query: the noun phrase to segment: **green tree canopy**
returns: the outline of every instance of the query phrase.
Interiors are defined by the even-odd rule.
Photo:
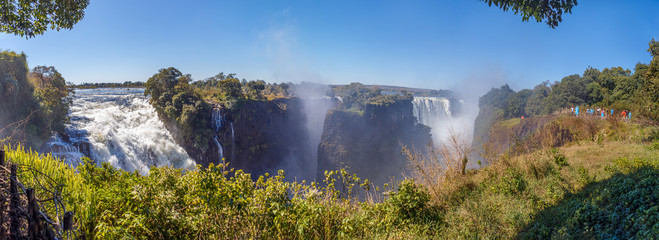
[[[506,84],[498,88],[493,88],[487,93],[483,96],[479,98],[479,107],[482,107],[488,105],[496,107],[500,109],[506,109],[508,104],[508,100],[511,95],[516,93]]]
[[[653,39],[649,43],[649,47],[647,51],[653,56],[653,59],[645,72],[646,81],[645,83],[646,87],[644,88],[643,95],[644,100],[643,100],[646,104],[642,109],[643,113],[649,117],[655,120],[659,120],[659,43]]]
[[[523,89],[516,93],[511,95],[508,101],[508,105],[504,113],[506,118],[514,118],[523,116],[528,115],[525,111],[528,100],[533,93],[533,91],[528,89]]]
[[[527,115],[532,116],[536,116],[549,113],[544,112],[543,101],[548,97],[551,90],[549,86],[549,81],[545,81],[540,84],[536,85],[533,89],[531,94],[528,99],[524,110]]]
[[[53,67],[37,66],[29,73],[28,78],[29,82],[35,87],[34,94],[41,103],[43,113],[49,129],[57,131],[64,131],[64,124],[67,120],[67,116],[70,104],[72,103],[72,98],[68,95],[73,90],[66,86],[66,81],[58,71]]]
[[[559,22],[562,22],[562,17],[563,13],[571,13],[573,7],[577,6],[577,0],[478,0],[485,2],[490,6],[493,4],[504,11],[512,10],[516,14],[521,14],[523,21],[527,21],[533,17],[538,22],[545,21],[548,26],[552,28],[556,28]]]
[[[246,87],[247,85],[247,90],[246,88],[247,93],[246,94],[250,99],[259,100],[263,99],[262,91],[264,90],[266,85],[265,81],[261,80],[254,80],[247,82]]]
[[[0,0],[0,32],[3,32],[28,38],[42,34],[49,29],[53,30],[70,29],[84,17],[84,11],[90,0]]]
[[[220,81],[219,80],[220,95],[221,99],[228,102],[233,102],[237,101],[242,98],[244,98],[244,96],[242,92],[242,85],[238,79],[233,77],[231,78],[224,79]]]
[[[342,98],[342,107],[346,109],[364,110],[364,108],[370,99],[381,95],[381,89],[370,89],[360,83],[355,82],[348,85],[341,87],[336,94]]]
[[[0,130],[0,141],[19,142],[27,146],[37,148],[50,137],[51,131],[63,131],[71,99],[68,95],[69,91],[64,78],[54,67],[37,66],[30,72],[25,54],[20,54],[10,51],[0,51],[0,100],[0,126],[4,126]],[[7,137],[12,139],[5,139]]]
[[[210,140],[210,130],[209,121],[211,117],[211,107],[194,90],[189,84],[191,78],[189,74],[184,74],[175,68],[172,67],[161,70],[146,81],[145,88],[145,95],[151,95],[150,102],[154,107],[161,118],[167,123],[175,123],[181,134],[174,137],[181,140],[184,146],[193,146],[203,151],[207,151]]]

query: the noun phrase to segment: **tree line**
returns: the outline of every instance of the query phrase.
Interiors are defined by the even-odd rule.
[[[505,119],[527,116],[539,116],[553,113],[565,107],[578,106],[605,106],[616,109],[628,109],[644,117],[659,122],[659,43],[653,39],[649,43],[648,51],[653,56],[653,60],[648,64],[640,63],[636,64],[634,71],[620,67],[605,68],[601,70],[590,67],[586,69],[582,75],[577,74],[566,76],[561,80],[550,84],[549,81],[542,82],[531,89],[525,89],[515,92],[506,84],[499,88],[494,88],[479,99],[479,107],[486,107],[500,110],[501,117]]]
[[[53,66],[37,66],[30,70],[27,63],[27,56],[23,53],[18,53],[11,51],[1,51],[0,56],[0,99],[0,141],[19,142],[31,147],[38,147],[50,137],[52,131],[64,132],[64,125],[68,120],[67,114],[72,101],[71,94],[73,90],[66,82],[62,75]]]
[[[134,82],[130,81],[126,81],[122,83],[90,83],[72,84],[68,84],[75,88],[84,89],[106,88],[140,88],[145,86],[145,82],[140,81]]]

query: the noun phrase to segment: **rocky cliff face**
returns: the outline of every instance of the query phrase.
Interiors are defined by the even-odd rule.
[[[407,158],[400,153],[403,145],[422,149],[431,141],[430,128],[417,123],[413,113],[412,101],[408,100],[400,100],[384,105],[369,104],[362,113],[345,110],[330,110],[325,117],[320,144],[312,140],[303,101],[297,98],[288,98],[269,101],[252,101],[244,103],[234,110],[224,109],[219,110],[219,128],[215,128],[214,121],[210,121],[208,128],[214,131],[212,139],[206,151],[192,147],[184,141],[179,142],[198,163],[204,165],[220,163],[222,155],[230,168],[241,169],[256,176],[266,173],[275,173],[280,169],[285,170],[288,180],[323,180],[325,170],[334,170],[345,168],[363,178],[367,178],[376,184],[383,184],[393,177],[400,179],[407,170]],[[177,135],[176,129],[171,129],[172,134]]]
[[[362,178],[366,178],[377,184],[382,184],[389,181],[393,177],[400,179],[407,170],[407,158],[401,154],[402,145],[418,148],[424,148],[431,140],[429,128],[421,124],[417,124],[412,111],[413,107],[410,100],[399,100],[392,104],[386,105],[378,105],[368,104],[363,114],[344,110],[332,110],[327,114],[321,141],[318,150],[318,164],[317,179],[324,179],[324,171],[345,168]]]
[[[285,170],[287,176],[295,177],[299,180],[304,179],[311,180],[315,174],[315,157],[312,152],[315,147],[311,145],[309,131],[306,127],[306,116],[303,110],[302,101],[296,98],[280,99],[269,101],[253,101],[243,104],[234,111],[224,111],[222,127],[217,133],[217,139],[223,148],[222,153],[230,168],[241,169],[256,176],[267,172],[275,173],[280,169]],[[214,150],[209,154],[209,158],[219,161],[220,157],[215,145]]]

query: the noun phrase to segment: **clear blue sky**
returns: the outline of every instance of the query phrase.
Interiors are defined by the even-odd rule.
[[[338,84],[356,82],[430,88],[463,88],[473,86],[485,89],[506,82],[516,89],[529,88],[545,80],[556,81],[567,75],[581,74],[589,65],[599,69],[615,66],[633,69],[637,62],[647,63],[652,59],[646,51],[651,38],[659,39],[659,0],[635,1],[581,1],[556,29],[551,29],[544,23],[522,22],[521,17],[475,0],[379,1],[334,0],[328,1],[289,0],[201,1],[136,0],[92,0],[83,19],[71,30],[54,31],[29,39],[0,34],[0,49],[27,53],[30,67],[41,65],[54,65],[67,80],[75,83],[100,82],[145,81],[159,69],[172,66],[192,75],[194,80],[201,80],[221,72],[236,73],[240,78],[265,80],[269,82],[307,81]]]

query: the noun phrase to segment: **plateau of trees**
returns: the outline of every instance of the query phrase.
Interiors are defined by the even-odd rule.
[[[590,67],[586,69],[582,75],[575,74],[565,77],[561,80],[551,84],[547,81],[539,84],[532,89],[525,89],[518,92],[511,90],[509,86],[505,85],[500,88],[494,88],[480,98],[479,104],[480,108],[488,106],[503,110],[503,118],[512,118],[524,116],[534,116],[550,114],[560,109],[573,106],[592,107],[598,106],[620,110],[626,109],[655,121],[659,121],[659,41],[650,40],[648,52],[654,57],[650,64],[638,63],[633,71],[619,67],[606,68],[601,70]]]
[[[233,73],[226,75],[221,71],[219,74],[201,81],[194,82],[192,85],[196,88],[197,92],[201,94],[203,98],[211,101],[224,104],[227,108],[235,108],[241,103],[247,101],[255,101],[270,100],[278,98],[286,98],[295,95],[290,91],[292,83],[267,83],[262,80],[252,80],[240,79]]]
[[[404,91],[399,94],[383,94],[381,89],[376,87],[372,88],[367,87],[360,83],[353,83],[343,86],[334,86],[333,91],[335,95],[341,98],[341,103],[339,108],[347,110],[351,110],[359,112],[363,112],[367,105],[388,105],[396,102],[400,100],[406,100],[410,101],[414,98],[411,93]]]
[[[45,33],[48,29],[55,30],[66,29],[70,29],[84,17],[84,9],[89,5],[89,0],[41,0],[37,1],[33,0],[0,0],[0,32],[3,32],[29,38]]]
[[[20,142],[34,148],[39,147],[44,141],[50,137],[51,131],[64,132],[64,123],[68,122],[67,115],[71,100],[72,89],[68,86],[60,73],[53,67],[39,66],[35,67],[30,71],[27,64],[27,57],[24,53],[19,54],[12,51],[1,51],[0,56],[0,110],[0,142]]]

